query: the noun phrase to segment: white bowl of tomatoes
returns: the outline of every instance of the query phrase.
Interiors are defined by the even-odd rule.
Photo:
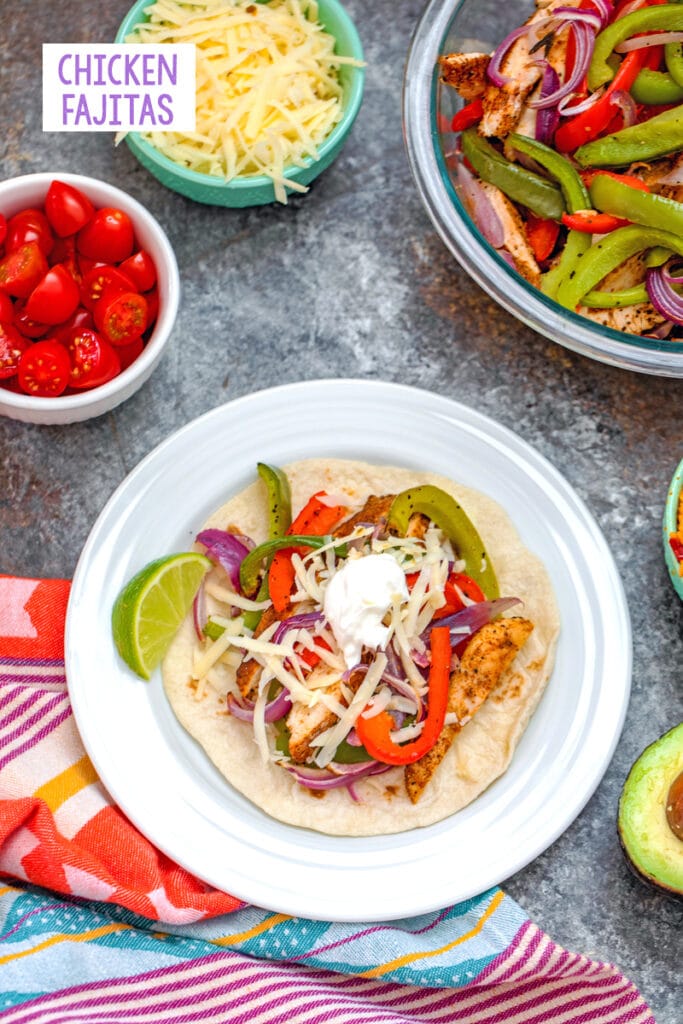
[[[63,424],[88,419],[110,411],[137,391],[155,369],[173,330],[181,291],[176,258],[166,234],[153,215],[127,193],[101,180],[67,173],[36,173],[0,182],[0,414],[35,424]]]

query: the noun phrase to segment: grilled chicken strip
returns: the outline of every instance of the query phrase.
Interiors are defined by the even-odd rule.
[[[665,318],[658,313],[650,303],[647,302],[621,308],[607,309],[596,309],[580,306],[578,312],[596,322],[619,331],[645,335],[663,323]],[[627,289],[645,281],[645,264],[643,254],[635,254],[614,270],[597,286],[599,291],[618,291]]]
[[[518,272],[535,287],[540,287],[541,277],[541,271],[530,244],[520,215],[514,205],[500,189],[493,185],[482,181],[480,184],[502,224],[504,233],[504,239],[503,248],[509,252],[513,259]]]
[[[405,784],[411,803],[417,802],[462,727],[471,719],[498,684],[533,630],[533,623],[521,617],[510,617],[489,622],[478,631],[466,647],[458,669],[451,676],[447,711],[456,714],[457,723],[445,726],[437,743],[425,756],[405,769]]]
[[[486,71],[490,58],[489,54],[474,52],[470,53],[455,53],[439,57],[442,81],[454,88],[467,102],[478,98],[484,94],[488,83],[486,76]]]

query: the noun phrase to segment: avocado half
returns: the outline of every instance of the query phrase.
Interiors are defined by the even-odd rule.
[[[638,876],[677,899],[683,899],[683,721],[647,747],[633,765],[623,787],[618,810],[618,831],[621,844],[629,864]]]

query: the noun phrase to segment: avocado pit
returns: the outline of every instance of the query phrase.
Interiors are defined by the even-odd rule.
[[[666,806],[666,816],[670,829],[679,840],[683,841],[683,771],[676,777],[669,790]]]

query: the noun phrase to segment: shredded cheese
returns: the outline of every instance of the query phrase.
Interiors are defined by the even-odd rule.
[[[288,168],[305,166],[310,159],[318,159],[318,148],[343,115],[343,91],[338,72],[341,65],[363,66],[361,61],[334,53],[335,40],[318,22],[317,4],[303,0],[273,0],[269,3],[255,3],[250,0],[156,0],[144,9],[149,21],[138,23],[126,39],[126,43],[194,43],[196,48],[196,131],[187,133],[152,131],[142,136],[172,161],[194,171],[231,180],[242,175],[266,175],[273,180],[277,202],[287,203],[287,189],[305,193],[307,187],[284,177]]]

